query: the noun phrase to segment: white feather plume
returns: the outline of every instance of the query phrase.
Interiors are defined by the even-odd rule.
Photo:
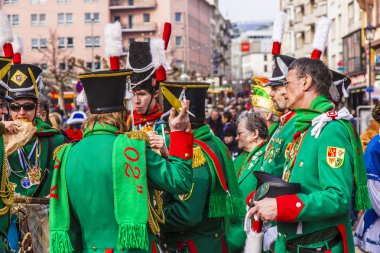
[[[23,53],[23,41],[21,37],[15,34],[14,37],[14,41],[13,39],[12,45],[14,53],[24,54]]]
[[[0,44],[1,48],[5,43],[11,43],[13,40],[13,34],[11,25],[7,16],[0,10]]]
[[[122,35],[121,26],[119,22],[114,22],[116,23],[108,24],[106,25],[104,35],[105,33],[105,53],[107,57],[116,56],[120,56],[122,53]]]
[[[275,17],[273,27],[273,31],[272,40],[275,42],[282,42],[285,26],[287,15],[286,17],[286,13],[282,12],[278,12]]]
[[[87,97],[83,88],[82,90],[78,95],[76,99],[77,104],[80,105],[86,105],[87,103]]]
[[[166,65],[165,50],[165,44],[164,40],[157,38],[153,38],[150,42],[150,49],[152,57],[152,63],[155,69],[163,65],[165,66]]]
[[[316,49],[322,52],[323,53],[326,47],[328,35],[331,24],[331,20],[328,18],[324,16],[322,16],[319,20],[317,25],[315,34],[312,46],[313,49]]]

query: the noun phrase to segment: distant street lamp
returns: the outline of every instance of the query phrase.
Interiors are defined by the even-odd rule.
[[[368,42],[368,68],[369,68],[368,72],[369,76],[368,78],[369,82],[368,89],[369,95],[369,99],[370,105],[373,105],[372,94],[373,90],[371,76],[372,76],[371,57],[371,52],[372,46],[371,48],[371,43],[374,39],[375,34],[376,30],[376,27],[372,26],[373,25],[369,24],[364,28],[365,32],[366,39]]]

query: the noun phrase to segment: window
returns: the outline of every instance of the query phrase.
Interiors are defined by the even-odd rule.
[[[38,15],[36,14],[31,14],[31,25],[38,25],[39,21],[38,23]]]
[[[149,43],[150,42],[150,38],[144,38],[144,42],[148,42]]]
[[[97,2],[100,0],[84,0],[85,3],[92,3]]]
[[[66,13],[66,24],[72,24],[73,22],[73,14],[71,13]]]
[[[13,15],[8,15],[8,18],[12,26],[15,26],[20,24],[20,22],[19,15],[17,14],[11,14]]]
[[[100,19],[100,16],[98,12],[94,13],[85,13],[85,23],[99,23]]]
[[[182,22],[182,13],[180,12],[176,12],[175,15],[175,22]]]
[[[73,48],[74,46],[74,44],[73,37],[67,37],[67,48]]]
[[[264,72],[268,72],[268,66],[266,65],[264,65]]]
[[[265,53],[264,57],[264,61],[267,61],[267,55]],[[266,71],[265,70],[265,72],[266,72]]]
[[[16,4],[19,3],[19,0],[5,0],[3,1],[4,5]]]
[[[72,24],[73,22],[73,14],[71,13],[58,13],[58,24],[62,25],[63,24]]]
[[[46,3],[47,0],[30,0],[31,4],[33,4],[33,5]]]
[[[100,38],[99,36],[95,36],[91,37],[92,36],[86,36],[85,39],[85,46],[86,48],[91,47],[100,47]]]
[[[39,47],[39,40],[34,38],[33,40],[32,38],[31,45],[32,49],[38,49]]]
[[[57,0],[57,3],[63,4],[68,3],[72,2],[70,1],[72,0]]]
[[[128,5],[131,5],[129,6],[134,5],[134,0],[128,0]]]
[[[58,13],[58,24],[64,24],[65,22],[65,17],[64,13]]]
[[[150,22],[150,14],[146,13],[144,13],[143,16],[143,22],[146,23]]]
[[[113,22],[119,21],[120,23],[120,16],[114,16],[113,18]]]
[[[58,37],[57,42],[58,42],[57,45],[58,43],[58,48],[65,48],[65,38],[63,37]]]
[[[86,62],[86,66],[88,69],[95,70],[99,70],[100,68],[100,62],[94,62],[94,68],[92,68],[93,64],[92,62]]]
[[[66,70],[66,63],[65,62],[61,62],[60,64],[59,62],[59,70]]]
[[[40,49],[46,49],[47,47],[47,39],[45,38],[40,38]]]
[[[31,41],[31,45],[32,49],[46,49],[47,47],[47,39],[45,38],[32,38]]]
[[[176,47],[182,47],[182,42],[183,44],[182,40],[182,36],[176,36],[175,39],[175,43]]]
[[[44,14],[39,14],[39,24],[41,25],[45,25],[46,23],[46,14],[42,13]]]

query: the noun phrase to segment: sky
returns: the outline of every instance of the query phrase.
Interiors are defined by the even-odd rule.
[[[224,17],[229,19],[233,22],[246,21],[269,21],[274,19],[275,13],[279,11],[279,0],[219,0],[219,7]]]

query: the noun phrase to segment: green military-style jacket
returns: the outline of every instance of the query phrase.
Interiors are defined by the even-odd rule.
[[[285,159],[287,150],[288,150],[293,139],[293,136],[296,131],[293,124],[295,120],[294,112],[289,111],[282,116],[280,124],[271,137],[271,138],[266,146],[262,167],[262,171],[272,174],[279,177],[282,177]]]
[[[236,173],[238,177],[239,190],[240,190],[243,200],[247,201],[247,197],[256,189],[257,181],[256,177],[254,176],[252,172],[261,170],[263,161],[266,144],[264,141],[262,144],[253,150],[249,153],[245,151],[235,159],[234,164]],[[226,235],[228,247],[228,251],[231,253],[238,253],[243,252],[244,247],[246,238],[246,233],[244,230],[244,219],[231,219],[228,231]]]
[[[94,129],[86,134],[82,140],[73,145],[68,155],[66,166],[66,176],[71,212],[70,241],[77,252],[104,252],[108,249],[114,252],[145,252],[141,250],[119,250],[117,246],[118,236],[118,226],[115,216],[112,165],[112,154],[113,144],[116,139],[118,129],[108,125],[104,126],[96,124]],[[192,172],[191,165],[192,143],[193,139],[192,134],[181,132],[171,133],[171,146],[167,161],[149,148],[145,149],[148,186],[152,197],[152,190],[160,190],[180,194],[188,193],[192,185]],[[149,252],[156,252],[155,243],[149,244]],[[153,234],[148,235],[151,243],[155,240]]]
[[[34,150],[34,154],[31,154],[31,159],[27,160],[32,168],[35,164],[36,153],[39,153],[39,167],[41,170],[41,179],[43,178],[46,168],[48,172],[48,175],[41,192],[38,197],[43,197],[48,195],[50,191],[50,188],[54,163],[53,158],[53,153],[56,147],[57,147],[64,143],[64,139],[61,133],[49,125],[43,122],[40,118],[36,118],[36,123],[37,131],[34,135],[22,149],[26,157],[29,156],[31,151]],[[17,150],[8,157],[8,161],[11,172],[9,178],[11,182],[17,185],[15,192],[25,196],[32,196],[38,185],[34,185],[27,189],[22,186],[22,181],[27,175],[27,171],[23,168],[19,153]],[[52,150],[48,151],[49,143],[49,139],[50,139]],[[37,140],[38,140],[36,148],[32,148],[35,146]]]
[[[179,252],[196,252],[190,249],[195,249],[199,253],[222,252],[223,243],[222,239],[224,227],[223,226],[223,218],[212,218],[208,217],[210,192],[213,184],[209,165],[206,161],[204,164],[193,168],[193,175],[194,183],[191,192],[185,195],[167,195],[164,199],[165,223],[161,226],[163,233],[163,241],[167,244],[169,249],[174,250],[183,250]],[[225,167],[222,156],[218,147],[212,139],[207,140],[203,140],[217,156],[223,170],[230,169]],[[197,139],[197,128],[194,132],[194,138]]]
[[[10,220],[11,214],[9,210],[0,216],[0,233],[2,238],[0,238],[0,252],[8,252],[9,250],[8,245],[5,243],[3,238],[6,238],[7,236],[8,231],[10,223]],[[1,184],[6,184],[9,183],[7,179],[4,183],[3,176],[8,174],[6,174],[7,167],[4,168],[5,163],[6,165],[6,160],[4,160],[4,141],[2,135],[0,137],[0,157],[1,161],[0,165],[1,167],[0,180]],[[0,209],[4,208],[6,207],[1,198],[0,201]],[[1,185],[1,188],[5,188],[6,191],[6,187],[5,185]]]
[[[288,158],[291,159],[295,157],[293,169],[291,171],[289,182],[301,184],[301,193],[293,195],[280,196],[276,198],[278,211],[277,223],[279,235],[276,244],[282,237],[296,245],[308,245],[315,248],[323,246],[325,242],[335,238],[341,230],[343,240],[347,240],[348,252],[354,252],[353,242],[350,222],[349,219],[349,210],[351,202],[353,183],[353,156],[354,152],[350,140],[350,136],[344,125],[339,120],[334,120],[325,125],[318,139],[311,135],[311,126],[307,131],[299,137],[300,143],[298,153],[290,151]],[[343,252],[342,244],[341,242],[332,249],[332,253]],[[309,244],[312,240],[314,244]],[[317,244],[314,242],[322,242]]]

